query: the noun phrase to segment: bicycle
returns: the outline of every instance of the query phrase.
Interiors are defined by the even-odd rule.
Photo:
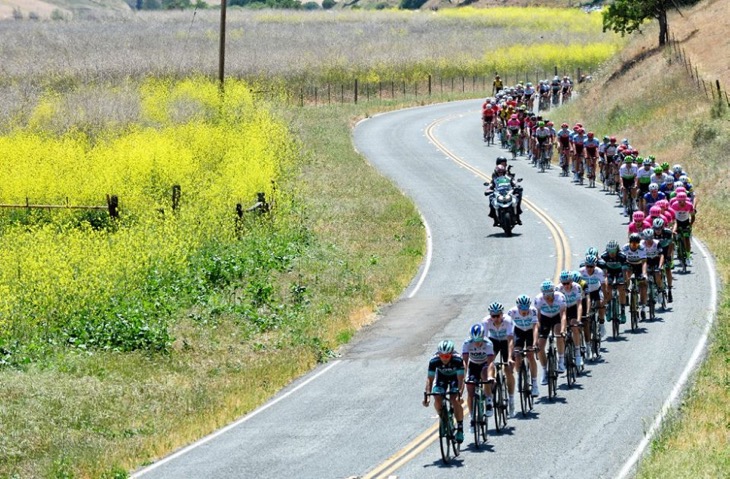
[[[571,330],[565,336],[565,357],[566,379],[569,388],[572,388],[576,381],[578,373],[578,367],[575,358],[576,346],[572,337],[572,328],[577,326],[570,325]]]
[[[456,393],[448,393],[444,391],[439,393],[423,393],[428,396],[440,396],[442,405],[439,415],[439,436],[441,455],[444,463],[447,464],[451,461],[453,451],[453,457],[457,457],[460,452],[460,444],[456,440],[456,425],[453,408],[449,396]]]
[[[549,155],[550,147],[549,143],[543,143],[540,148],[539,169],[541,173],[544,173],[546,168],[548,168],[550,163],[550,159]]]
[[[506,427],[508,415],[508,395],[507,384],[505,374],[503,369],[506,363],[499,361],[495,361],[495,384],[493,390],[493,404],[495,423],[495,428],[498,432],[502,430]]]
[[[526,350],[524,349],[517,349],[514,351],[515,355],[520,355],[522,359],[520,368],[518,374],[518,389],[520,396],[521,409],[523,417],[527,416],[527,413],[533,409],[532,384],[532,380],[527,358],[528,351],[535,351],[534,347]]]
[[[487,381],[468,379],[465,383],[475,385],[474,397],[470,409],[474,423],[474,444],[477,449],[483,444],[488,443],[488,417],[486,414],[486,395],[483,388],[483,384],[493,383],[493,380]]]
[[[639,308],[638,310],[639,293],[638,282],[635,276],[631,277],[629,293],[630,295],[629,305],[630,303],[630,312],[631,328],[632,332],[636,332],[638,330]]]
[[[649,311],[649,320],[653,322],[656,318],[656,311],[657,297],[659,293],[657,287],[655,280],[654,273],[657,271],[653,269],[648,272],[647,279],[647,303]]]
[[[677,249],[677,259],[679,260],[682,271],[683,274],[687,273],[688,261],[689,255],[685,243],[685,238],[689,238],[690,234],[689,230],[678,230],[675,236],[675,242]]]
[[[552,401],[557,395],[557,380],[559,375],[558,368],[558,358],[556,340],[552,331],[551,330],[548,339],[547,359],[548,371],[548,398]]]
[[[621,285],[618,280],[618,277],[615,276],[610,278],[609,286],[611,289],[612,295],[611,299],[607,305],[606,316],[607,320],[612,323],[612,336],[615,341],[620,336],[619,316],[620,312],[619,295],[618,289]]]
[[[490,144],[494,145],[494,125],[492,121],[483,121],[483,128],[484,132],[483,137],[488,147]]]
[[[591,188],[595,188],[595,181],[596,177],[595,172],[595,158],[593,158],[592,161],[588,161],[587,163],[586,170],[586,175],[589,181],[588,183],[588,187]]]
[[[590,312],[587,319],[589,321],[591,338],[591,350],[593,358],[593,361],[597,361],[600,355],[601,342],[600,327],[598,315],[598,308],[599,304],[597,300],[591,298],[590,303]]]
[[[561,149],[559,158],[560,160],[561,176],[565,177],[569,176],[569,151],[566,147],[566,149]]]

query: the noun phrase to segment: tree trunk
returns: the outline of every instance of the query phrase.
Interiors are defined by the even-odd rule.
[[[666,9],[658,15],[659,27],[659,47],[663,46],[667,44],[669,40],[668,23]]]

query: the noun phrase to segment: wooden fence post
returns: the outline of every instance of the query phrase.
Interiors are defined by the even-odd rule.
[[[432,76],[430,73],[428,76],[428,96],[431,97],[432,91]]]
[[[179,185],[173,185],[172,188],[172,207],[173,213],[177,212],[179,205],[181,194],[181,186]]]
[[[314,88],[314,101],[316,107],[318,103],[318,88],[316,85]]]
[[[327,90],[328,104],[331,104],[331,96],[330,85],[328,82],[327,86]]]
[[[354,103],[357,104],[358,102],[358,79],[356,78],[354,82]]]
[[[118,203],[119,203],[117,195],[111,195],[111,196],[107,194],[107,204],[110,217],[114,219],[118,219]]]

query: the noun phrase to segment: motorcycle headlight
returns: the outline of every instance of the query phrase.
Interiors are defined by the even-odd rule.
[[[505,196],[501,195],[498,195],[497,200],[501,203],[505,201]]]
[[[507,194],[507,195],[503,197],[505,203],[506,202],[511,202],[512,200],[512,196],[511,194]]]

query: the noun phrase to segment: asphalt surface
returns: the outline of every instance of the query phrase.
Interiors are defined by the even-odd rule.
[[[432,255],[399,300],[381,310],[380,320],[359,332],[337,361],[323,365],[291,385],[264,406],[221,431],[138,472],[133,477],[156,478],[360,478],[393,456],[435,423],[435,412],[421,405],[428,360],[440,339],[449,338],[460,344],[471,325],[484,317],[488,303],[497,300],[510,307],[518,294],[536,295],[542,280],[555,276],[556,247],[548,229],[532,211],[526,210],[514,236],[507,238],[489,220],[482,178],[454,162],[426,138],[426,127],[440,120],[431,130],[440,143],[467,163],[488,175],[502,150],[482,144],[477,100],[410,109],[377,116],[360,123],[354,131],[354,145],[368,160],[416,203],[431,231]],[[708,311],[711,274],[697,250],[691,274],[675,276],[675,303],[654,322],[640,322],[640,332],[633,334],[623,327],[621,341],[605,340],[602,361],[588,364],[574,389],[568,389],[563,376],[559,379],[559,396],[553,403],[539,397],[531,416],[512,418],[503,434],[490,433],[489,447],[475,452],[468,433],[461,456],[448,467],[441,464],[437,440],[391,474],[399,478],[424,478],[488,476],[509,477],[615,477],[636,448],[677,381],[703,333]],[[610,238],[625,242],[627,220],[621,216],[614,197],[559,177],[557,168],[539,174],[523,158],[511,162],[517,175],[524,178],[525,197],[554,219],[569,240],[572,266],[575,270],[588,246],[603,247]]]

